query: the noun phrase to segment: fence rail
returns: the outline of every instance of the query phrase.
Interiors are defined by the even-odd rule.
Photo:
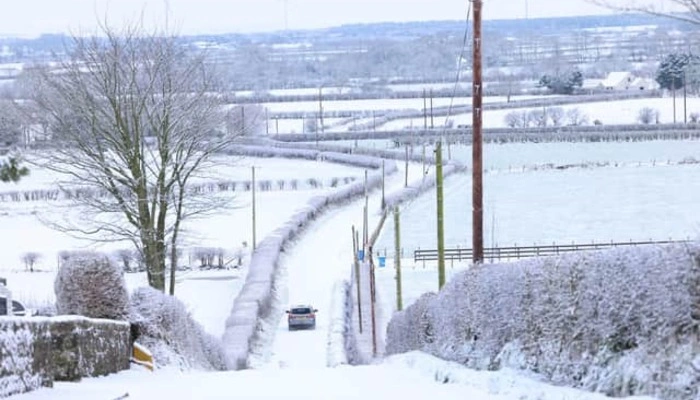
[[[532,257],[551,256],[578,251],[586,251],[628,246],[659,245],[678,243],[686,243],[691,240],[685,240],[649,241],[609,242],[577,244],[573,243],[569,244],[562,244],[500,247],[484,248],[484,260],[516,259]],[[471,260],[473,254],[471,248],[449,248],[444,251],[446,261],[460,261]],[[435,249],[418,249],[414,251],[414,263],[422,262],[433,261],[438,261],[438,251]]]

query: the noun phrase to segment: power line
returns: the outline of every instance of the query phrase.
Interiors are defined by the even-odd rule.
[[[468,7],[465,19],[465,28],[464,32],[462,45],[460,53],[458,58],[456,75],[455,82],[449,104],[448,111],[443,128],[443,135],[446,130],[450,119],[452,115],[453,106],[461,75],[462,63],[463,62],[467,46],[469,35],[469,25],[472,6],[472,2],[468,0]]]

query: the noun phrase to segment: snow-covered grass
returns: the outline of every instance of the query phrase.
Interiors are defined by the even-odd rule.
[[[382,364],[353,367],[349,366],[313,369],[295,368],[281,369],[275,368],[227,372],[183,372],[176,369],[167,369],[151,372],[141,367],[135,367],[122,373],[105,377],[84,379],[79,383],[56,382],[53,387],[12,397],[17,400],[70,400],[116,399],[123,395],[130,400],[144,400],[156,398],[173,399],[197,399],[206,400],[235,398],[240,399],[279,399],[286,398],[323,399],[362,399],[371,400],[436,398],[462,400],[466,399],[503,400],[600,400],[608,398],[602,395],[543,383],[536,376],[524,377],[521,373],[509,370],[494,372],[470,370],[455,363],[444,361],[426,354],[414,352],[390,357]],[[644,397],[630,398],[630,400],[652,400]]]
[[[700,221],[695,210],[700,191],[696,183],[700,178],[700,170],[696,164],[668,166],[641,166],[567,169],[491,174],[484,175],[484,238],[486,246],[500,246],[563,243],[580,243],[639,240],[659,240],[695,238],[700,232]],[[445,243],[447,247],[471,248],[471,175],[462,174],[446,179],[444,188],[445,208]],[[436,202],[434,193],[425,193],[412,202],[401,207],[401,245],[407,254],[418,248],[436,248]],[[382,251],[394,248],[393,228],[385,228],[380,236],[376,248]]]

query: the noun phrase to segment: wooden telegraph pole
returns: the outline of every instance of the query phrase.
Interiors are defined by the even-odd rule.
[[[322,135],[324,132],[324,127],[323,106],[322,87],[320,87],[319,90],[319,126],[316,131],[320,130]]]
[[[252,250],[255,251],[256,247],[256,197],[255,199],[256,191],[255,168],[255,166],[252,166],[252,179],[251,183],[252,199]]]
[[[472,212],[473,224],[473,231],[472,235],[473,243],[473,263],[479,263],[483,262],[483,208],[482,133],[482,49],[481,36],[482,8],[483,0],[473,0],[473,83],[472,92],[473,96],[472,105],[472,114],[473,118],[472,125],[472,151],[472,175],[473,187],[472,200],[473,208]]]
[[[397,205],[394,209],[395,251],[395,256],[396,282],[396,291],[397,311],[401,311],[403,309],[402,302],[402,288],[401,265],[401,258],[400,235],[400,218],[399,209]]]
[[[443,174],[441,141],[437,141],[435,153],[436,171],[437,212],[437,236],[438,258],[438,276],[439,290],[443,287],[445,283],[444,231],[443,188]]]

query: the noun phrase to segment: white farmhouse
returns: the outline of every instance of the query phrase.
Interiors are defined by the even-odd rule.
[[[634,79],[630,85],[630,89],[637,90],[656,90],[660,88],[660,86],[656,80],[649,78],[645,78],[639,77]]]
[[[632,83],[635,79],[631,72],[621,71],[617,71],[613,72],[610,72],[601,84],[605,90],[626,90],[630,88]]]

